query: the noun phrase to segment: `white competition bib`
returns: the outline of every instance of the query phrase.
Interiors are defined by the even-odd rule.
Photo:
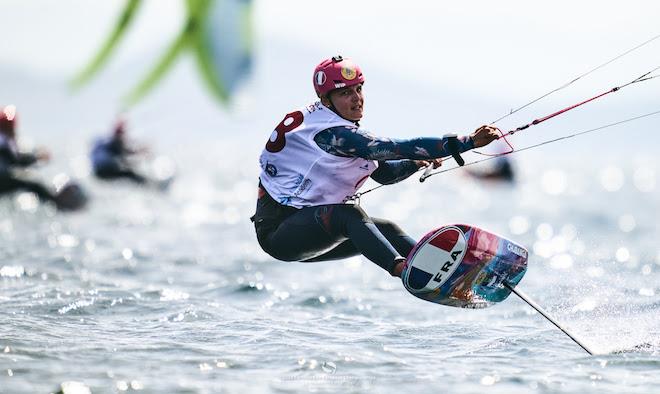
[[[376,168],[374,161],[359,158],[341,157],[330,154],[320,149],[313,139],[319,132],[337,126],[345,126],[356,128],[355,124],[342,118],[319,102],[316,102],[300,110],[289,113],[275,129],[260,156],[261,173],[260,178],[262,185],[275,200],[282,204],[298,208],[321,205],[343,203],[347,197],[352,196],[367,179]]]

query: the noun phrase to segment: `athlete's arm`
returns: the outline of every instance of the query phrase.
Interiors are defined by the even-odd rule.
[[[374,136],[363,130],[342,126],[338,126],[321,131],[315,136],[314,140],[321,149],[333,155],[345,157],[358,157],[369,160],[376,160],[380,161],[405,159],[416,160],[425,160],[445,157],[451,155],[447,146],[448,138],[424,137],[409,139],[391,139]],[[474,148],[474,144],[470,136],[462,136],[458,138],[460,153]]]
[[[38,161],[39,161],[39,155],[35,153],[22,153],[18,152],[16,156],[16,161],[13,163],[15,164],[22,167],[27,167],[32,165]]]
[[[5,147],[0,148],[0,157],[7,163],[18,166],[25,167],[29,166],[33,164],[39,160],[36,154],[30,153],[15,152],[5,146]]]
[[[400,160],[380,161],[378,164],[378,168],[371,174],[371,178],[381,184],[391,184],[399,182],[407,178],[416,172],[419,168],[418,164],[415,161],[403,159],[405,160]]]

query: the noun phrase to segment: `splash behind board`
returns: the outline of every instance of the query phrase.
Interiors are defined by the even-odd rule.
[[[517,285],[525,274],[527,267],[527,251],[523,246],[480,228],[463,224],[442,226],[426,234],[416,245],[410,253],[402,275],[404,285],[408,291],[417,297],[435,303],[464,308],[483,308],[504,300],[511,292],[501,284],[505,281],[512,286]]]

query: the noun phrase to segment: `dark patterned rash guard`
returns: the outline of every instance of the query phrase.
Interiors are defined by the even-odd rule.
[[[362,129],[340,126],[327,129],[318,133],[314,139],[318,146],[326,152],[337,156],[348,157],[357,157],[380,162],[378,169],[372,173],[371,178],[382,184],[391,184],[404,180],[419,169],[414,160],[428,160],[450,156],[451,154],[447,147],[448,138],[426,137],[421,137],[410,139],[390,139],[376,136]],[[473,142],[468,136],[458,137],[460,146],[459,151],[464,152],[473,148]]]

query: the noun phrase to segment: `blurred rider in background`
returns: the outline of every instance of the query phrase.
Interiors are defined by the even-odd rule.
[[[58,205],[56,193],[38,181],[30,179],[23,174],[19,174],[16,170],[20,168],[26,168],[40,162],[46,162],[50,160],[50,155],[48,151],[42,149],[38,149],[31,152],[23,152],[19,150],[16,140],[17,117],[16,107],[12,105],[4,107],[0,107],[0,194],[12,193],[19,190],[31,192],[37,195],[41,201],[48,201],[53,202]]]
[[[145,147],[136,147],[128,143],[126,136],[126,120],[120,117],[116,122],[110,135],[98,138],[93,145],[91,156],[92,165],[94,174],[99,178],[104,180],[127,179],[139,184],[145,184],[149,181],[146,176],[139,173],[131,162],[130,158],[137,155],[149,153]]]

